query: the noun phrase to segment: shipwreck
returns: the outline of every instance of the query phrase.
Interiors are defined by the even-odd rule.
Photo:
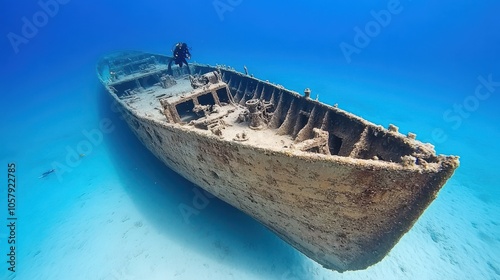
[[[166,71],[170,56],[130,51],[113,53],[102,58],[97,65],[99,79],[121,108],[127,123],[143,144],[166,165],[190,181],[254,218],[302,253],[329,269],[340,271],[363,269],[380,261],[415,223],[459,165],[458,156],[436,155],[433,145],[417,141],[414,133],[400,134],[396,126],[390,124],[387,129],[346,111],[311,98],[309,89],[300,94],[227,67],[193,64],[189,65],[192,75],[188,75],[186,68],[173,67],[172,72]]]

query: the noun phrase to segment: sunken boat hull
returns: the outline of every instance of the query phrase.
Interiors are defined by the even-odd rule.
[[[142,53],[130,52],[117,54],[104,58],[98,65],[99,77],[120,107],[130,128],[147,148],[169,167],[190,181],[256,219],[300,251],[325,267],[339,271],[363,269],[381,260],[417,220],[458,166],[458,158],[453,156],[437,156],[431,146],[399,133],[394,128],[387,130],[342,110],[299,95],[283,88],[232,70],[192,64],[191,72],[203,75],[209,82],[199,88],[181,88],[182,80],[187,78],[183,69],[175,68],[168,76],[165,67],[169,57]],[[212,103],[220,105],[222,109],[202,116],[188,115],[203,103],[205,92],[213,97]],[[246,108],[258,101],[274,105],[272,111],[260,111],[261,122],[251,116],[260,113]],[[193,108],[182,112],[188,100],[194,100]],[[177,80],[178,84],[166,85],[171,80]]]

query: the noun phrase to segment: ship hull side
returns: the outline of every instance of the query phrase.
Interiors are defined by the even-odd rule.
[[[248,214],[269,228],[294,247],[325,267],[339,271],[363,269],[381,260],[410,228],[434,198],[442,185],[452,174],[454,166],[444,166],[438,170],[432,169],[427,171],[407,170],[395,164],[390,167],[375,164],[362,164],[358,161],[340,157],[302,157],[282,152],[267,151],[236,142],[222,141],[215,136],[204,135],[180,126],[156,122],[147,118],[138,117],[123,106],[125,119],[134,133],[151,152],[169,167],[187,179],[214,195]]]

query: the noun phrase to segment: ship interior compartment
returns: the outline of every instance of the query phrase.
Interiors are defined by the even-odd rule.
[[[225,84],[222,83],[218,85],[212,85],[204,90],[195,90],[187,94],[180,96],[163,98],[160,101],[164,109],[164,113],[169,122],[180,123],[188,123],[202,119],[206,122],[221,118],[226,115],[227,115],[230,108],[225,108],[230,102],[230,94]]]
[[[168,64],[171,58],[164,56],[142,54],[136,54],[132,53],[120,57],[108,60],[106,64],[101,65],[100,68],[102,73],[106,72],[106,75],[101,74],[102,77],[108,80],[108,84],[119,97],[128,97],[134,94],[139,93],[160,87],[167,88],[165,77],[170,77],[166,81],[185,78],[188,73],[186,67],[179,67],[176,65],[172,65],[172,72],[168,73]],[[192,65],[190,69],[194,69]]]
[[[186,80],[186,75],[179,75],[173,76],[168,74],[166,69],[158,70],[157,71],[145,72],[135,75],[130,78],[124,79],[110,84],[119,98],[126,98],[133,97],[135,94],[153,92],[162,92],[168,95],[171,90],[169,88],[177,84],[176,90],[179,92],[179,87],[183,87],[180,91],[186,91],[190,90],[189,81]]]
[[[188,99],[179,104],[175,105],[176,111],[179,117],[180,122],[184,122],[186,123],[199,118],[199,117],[194,111],[195,103],[194,105],[193,99]]]
[[[166,75],[165,71],[159,71],[157,72],[147,73],[137,76],[133,79],[125,79],[111,84],[114,90],[118,97],[123,98],[129,97],[135,94],[150,90],[154,88],[159,88],[161,85],[161,77]]]
[[[273,104],[274,108],[273,114],[268,124],[268,128],[276,130],[276,134],[283,135],[288,135],[293,138],[296,144],[310,152],[319,153],[364,159],[375,159],[384,161],[400,163],[403,156],[415,154],[415,148],[408,144],[408,141],[404,141],[404,137],[396,137],[393,133],[365,121],[336,107],[328,106],[292,92],[282,87],[263,82],[249,76],[229,71],[222,71],[224,80],[228,85],[234,101],[241,105],[245,104],[248,100],[257,99]],[[319,139],[322,130],[328,133],[323,140]],[[313,143],[316,138],[316,144],[323,144],[323,148]],[[431,158],[426,160],[434,161]]]
[[[111,82],[116,82],[121,80],[125,80],[132,77],[141,75],[143,73],[147,73],[157,69],[165,68],[165,58],[160,56],[151,55],[143,54],[131,54],[116,58],[108,61],[108,66],[110,77]]]
[[[207,78],[207,83],[197,87],[193,86],[192,76],[188,76],[186,68],[180,69],[173,68],[173,76],[167,75],[166,68],[151,69],[149,65],[160,60],[144,57],[141,63],[124,62],[122,66],[131,76],[108,84],[121,99],[127,99],[141,93],[154,93],[162,108],[160,114],[166,118],[167,122],[178,123],[191,123],[200,128],[207,126],[229,114],[237,106],[248,110],[245,120],[250,128],[254,129],[262,126],[275,135],[285,136],[292,140],[294,148],[307,152],[365,159],[372,159],[398,163],[402,162],[402,157],[419,153],[405,138],[337,108],[323,104],[310,98],[288,90],[281,86],[262,81],[241,73],[222,68],[214,72],[214,67],[199,65],[191,65],[193,76]],[[435,158],[424,158],[427,162],[435,162]],[[261,115],[258,121],[253,115]]]

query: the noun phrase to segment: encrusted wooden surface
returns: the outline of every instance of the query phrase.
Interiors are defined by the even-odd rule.
[[[144,144],[168,166],[192,182],[253,217],[268,227],[293,246],[325,267],[340,271],[362,269],[381,260],[411,226],[435,197],[440,188],[456,168],[456,162],[453,158],[445,159],[437,168],[406,170],[400,165],[355,159],[314,155],[310,157],[284,153],[272,153],[237,142],[220,141],[217,137],[201,137],[192,131],[163,126],[156,123],[128,115],[131,127]]]
[[[181,119],[162,107],[157,97],[168,95],[175,87],[158,90],[159,86],[151,85],[148,90],[140,87],[132,94],[116,81],[130,82],[133,87],[135,83],[126,76],[112,78],[121,89],[107,87],[123,109],[126,121],[145,146],[168,166],[192,182],[253,217],[307,256],[328,268],[340,271],[363,269],[381,260],[417,220],[458,166],[458,158],[453,156],[437,156],[432,147],[415,140],[414,133],[403,137],[393,125],[387,130],[342,110],[302,97],[285,89],[230,70],[223,70],[222,73],[235,101],[224,120],[231,123],[216,132],[197,127],[203,118],[190,124],[177,122]],[[249,101],[260,100],[275,104],[276,108],[265,122],[264,130],[245,130],[234,122]],[[133,77],[140,76],[145,85],[149,77],[143,73],[151,69],[153,74],[165,67],[147,65]],[[140,61],[166,61],[164,57],[148,58],[143,54]],[[198,65],[193,70],[205,73],[215,68]],[[249,126],[263,126],[254,119]],[[134,55],[123,61],[130,64]],[[185,97],[179,96],[169,100],[180,100]],[[101,77],[105,86],[107,78]]]

